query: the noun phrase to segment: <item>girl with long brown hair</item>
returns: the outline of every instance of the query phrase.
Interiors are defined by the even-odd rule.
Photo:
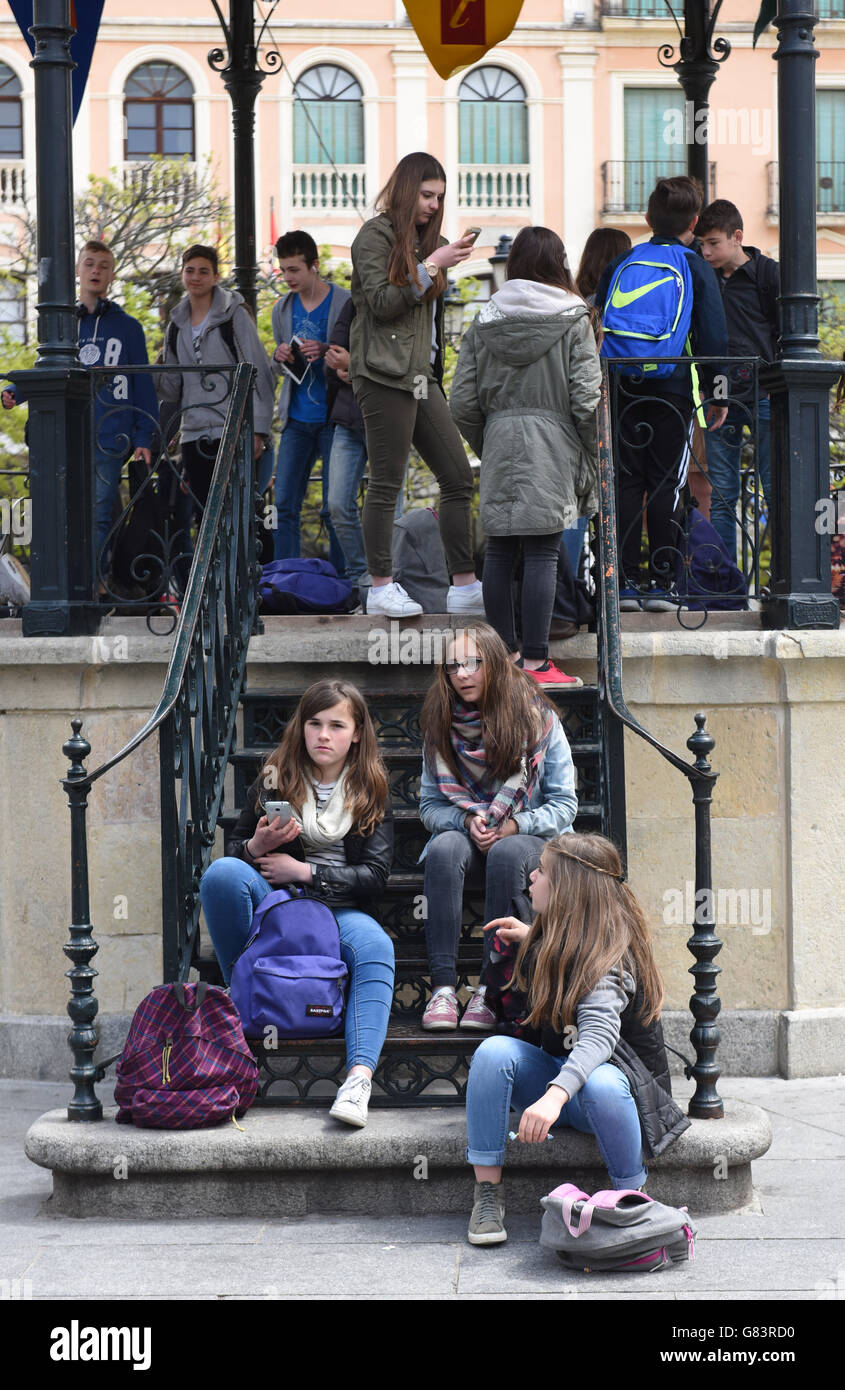
[[[457,960],[464,887],[484,887],[486,919],[511,911],[512,900],[522,898],[546,841],[569,828],[577,810],[572,759],[567,740],[553,706],[533,681],[510,661],[504,643],[490,626],[482,623],[454,633],[422,709],[423,761],[420,795],[420,820],[433,835],[423,851],[425,926],[432,994],[422,1020],[423,1028],[434,1032],[458,1027]],[[483,1032],[496,1024],[479,987],[459,1026]],[[485,961],[489,952],[489,940],[485,940]]]
[[[412,442],[440,484],[439,525],[452,582],[447,596],[447,611],[463,614],[483,613],[481,586],[475,577],[471,530],[472,472],[443,394],[443,297],[446,285],[445,271],[470,257],[474,236],[449,244],[440,235],[447,178],[441,164],[431,155],[417,151],[402,158],[376,201],[377,215],[364,225],[353,242],[351,292],[356,311],[350,330],[350,380],[365,422],[370,478],[362,517],[365,550],[372,581],[366,612],[403,618],[423,611],[392,578],[392,535],[394,511]]]
[[[641,1091],[610,1059],[630,1019],[630,1043],[647,1069],[646,1081],[657,1080],[666,1103],[657,1102],[657,1124],[664,1124],[663,1146],[688,1124],[673,1105],[659,1019],[664,993],[642,908],[626,882],[616,846],[600,835],[570,834],[547,841],[528,889],[536,916],[531,927],[511,915],[489,920],[484,932],[497,938],[494,951],[518,948],[511,978],[493,955],[489,974],[500,979],[488,987],[488,998],[497,1010],[505,997],[520,1016],[509,1024],[512,1034],[486,1039],[473,1057],[467,1088],[468,1161],[475,1166],[475,1202],[469,1228],[470,1244],[496,1244],[506,1240],[502,1175],[511,1106],[522,1111],[517,1138],[524,1143],[541,1143],[555,1124],[594,1134],[615,1189],[640,1189],[645,1181],[640,1115]]]
[[[359,1128],[366,1123],[371,1080],[385,1037],[393,993],[394,957],[392,941],[369,913],[389,877],[393,850],[393,824],[386,777],[369,712],[359,689],[345,681],[323,679],[304,692],[277,748],[270,754],[249,792],[228,844],[226,856],[213,862],[201,880],[201,897],[205,919],[225,981],[229,982],[232,963],[248,941],[255,908],[273,888],[302,883],[331,907],[339,925],[342,958],[349,970],[349,992],[345,1013],[347,1076],[329,1113]],[[280,801],[290,803],[290,819],[268,818],[265,805]]]
[[[549,638],[564,528],[597,510],[597,438],[595,413],[600,394],[601,370],[588,308],[574,286],[563,242],[555,232],[545,227],[524,227],[516,236],[508,258],[505,285],[484,305],[464,336],[450,396],[450,409],[459,429],[480,459],[480,519],[487,540],[483,573],[483,596],[486,615],[521,665],[543,686],[579,686],[582,681],[561,671],[549,659]],[[521,605],[521,638],[517,640],[512,580],[521,553],[524,560]]]

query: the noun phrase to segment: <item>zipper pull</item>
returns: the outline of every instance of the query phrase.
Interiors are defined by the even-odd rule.
[[[170,1055],[172,1051],[173,1042],[172,1038],[168,1038],[165,1043],[162,1053],[162,1084],[167,1085],[171,1080],[169,1065]]]

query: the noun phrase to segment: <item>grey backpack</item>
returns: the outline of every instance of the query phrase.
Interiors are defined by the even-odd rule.
[[[621,1271],[630,1272],[651,1272],[694,1257],[694,1229],[685,1207],[675,1208],[656,1201],[643,1192],[632,1190],[602,1190],[590,1196],[571,1183],[564,1183],[540,1201],[543,1211],[540,1244],[554,1251],[567,1268],[591,1272]]]
[[[411,598],[420,603],[425,613],[445,613],[449,576],[436,514],[430,507],[410,508],[394,523],[392,555],[394,579],[402,585]]]

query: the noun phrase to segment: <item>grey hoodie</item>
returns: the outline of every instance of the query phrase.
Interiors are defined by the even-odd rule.
[[[512,279],[486,303],[465,334],[450,395],[450,408],[459,429],[480,459],[480,519],[486,535],[549,535],[573,524],[576,514],[588,515],[597,508],[595,492],[597,451],[595,412],[600,394],[601,368],[588,310],[582,298],[562,289],[532,281]]]
[[[187,294],[172,311],[171,320],[178,330],[176,358],[172,357],[166,334],[165,341],[165,365],[177,363],[186,366],[231,364],[231,354],[219,330],[219,324],[231,318],[239,360],[252,363],[258,370],[253,396],[254,433],[269,435],[271,431],[275,385],[275,379],[252,317],[239,293],[216,285],[213,292],[210,312],[200,343],[198,364],[192,341],[190,300]],[[181,427],[182,439],[187,442],[203,437],[217,438],[221,436],[228,406],[229,375],[196,372],[174,373],[159,375],[159,394],[162,400],[177,402],[182,412]]]

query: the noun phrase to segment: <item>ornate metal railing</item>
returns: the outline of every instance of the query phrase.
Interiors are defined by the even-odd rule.
[[[706,717],[702,712],[695,715],[696,730],[686,742],[695,759],[691,764],[664,746],[638,722],[627,706],[622,689],[622,665],[619,606],[619,572],[616,519],[616,484],[608,370],[605,362],[598,416],[600,511],[597,554],[599,562],[597,644],[599,698],[613,716],[637,736],[645,740],[690,781],[695,811],[695,906],[694,931],[687,944],[696,962],[690,969],[696,985],[689,1005],[695,1021],[690,1037],[697,1060],[686,1072],[696,1080],[696,1090],[689,1104],[689,1114],[696,1118],[723,1118],[724,1106],[715,1086],[721,1073],[715,1059],[720,1035],[715,1021],[721,1008],[716,982],[721,969],[714,961],[723,944],[716,935],[712,876],[710,806],[716,777],[708,760],[716,742],[705,729]]]
[[[617,542],[620,558],[619,584],[624,609],[674,610],[682,627],[702,627],[711,609],[743,610],[760,597],[767,574],[764,561],[768,551],[769,433],[768,398],[758,385],[759,358],[677,358],[660,360],[695,369],[701,386],[701,405],[691,418],[682,398],[648,388],[644,369],[649,359],[626,359],[631,375],[612,368],[608,375],[614,455],[617,471]],[[740,567],[732,568],[717,541],[701,537],[701,516],[694,502],[719,533],[731,559],[736,558]],[[741,451],[736,463],[736,489],[726,481],[728,448]],[[714,412],[729,403],[728,417],[719,429],[710,429]],[[644,553],[643,532],[646,521],[651,536],[648,557]],[[685,505],[682,491],[685,480],[691,501]]]
[[[816,213],[845,216],[845,161],[816,160]],[[766,165],[768,194],[767,199],[767,216],[773,218],[779,217],[779,161],[771,161]]]
[[[159,731],[162,856],[163,933],[163,980],[171,981],[187,977],[198,927],[200,878],[211,859],[227,764],[232,745],[250,635],[256,625],[258,577],[251,386],[254,370],[245,363],[233,369],[222,437],[204,509],[161,699],[143,726],[123,749],[91,773],[83,766],[92,749],[81,734],[82,719],[71,720],[73,735],[62,747],[71,765],[63,782],[71,810],[72,926],[65,953],[72,962],[69,1013],[73,1026],[69,1039],[74,1061],[70,1073],[76,1087],[67,1112],[70,1120],[101,1119],[102,1107],[93,1087],[103,1074],[92,1058],[98,1040],[94,1025],[98,1007],[92,984],[97,973],[90,962],[98,950],[90,921],[85,813],[89,788]]]
[[[645,213],[649,197],[658,179],[686,173],[686,144],[680,143],[675,146],[675,152],[650,160],[620,160],[604,161],[601,166],[603,193],[601,212],[604,216],[622,213]],[[709,165],[709,190],[711,198],[716,197],[716,164],[712,161]]]

